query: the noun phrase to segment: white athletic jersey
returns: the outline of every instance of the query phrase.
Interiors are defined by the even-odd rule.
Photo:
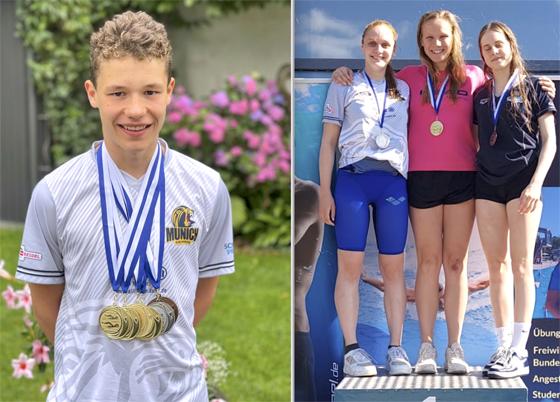
[[[234,271],[231,212],[228,192],[218,173],[199,162],[167,148],[165,166],[166,207],[165,212],[165,241],[161,293],[175,301],[180,311],[178,320],[169,332],[151,341],[121,341],[109,339],[98,326],[99,310],[113,302],[114,295],[108,275],[103,237],[98,176],[95,154],[96,143],[91,150],[72,159],[45,177],[34,190],[27,214],[16,278],[35,284],[65,284],[55,332],[55,384],[48,397],[48,401],[208,401],[200,356],[196,350],[196,337],[193,325],[195,291],[199,278],[228,274]],[[141,181],[125,175],[134,197],[139,193]],[[119,213],[123,229],[127,223]],[[149,301],[155,296],[151,294],[144,298]]]
[[[396,83],[402,99],[396,99],[388,96],[386,100],[386,110],[383,127],[383,131],[389,138],[389,144],[385,149],[377,146],[375,138],[380,132],[379,123],[383,102],[385,87],[385,80],[377,81],[372,79],[371,83],[375,90],[374,94],[365,75],[364,71],[354,74],[352,85],[348,86],[331,83],[326,98],[323,115],[323,123],[331,123],[341,126],[338,146],[340,153],[339,168],[352,164],[366,158],[370,158],[387,162],[406,178],[408,169],[407,132],[409,96],[409,86],[403,81],[396,78]]]

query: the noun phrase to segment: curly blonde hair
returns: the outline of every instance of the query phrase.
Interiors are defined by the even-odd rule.
[[[448,96],[455,102],[457,99],[457,92],[460,87],[466,80],[466,75],[464,58],[462,52],[462,33],[459,24],[459,18],[451,12],[446,10],[437,10],[425,13],[420,19],[417,30],[417,43],[419,48],[420,58],[423,64],[427,66],[429,74],[437,87],[439,85],[436,67],[426,53],[422,46],[422,29],[424,23],[433,19],[441,19],[445,20],[450,24],[452,31],[452,41],[451,50],[446,69],[449,75],[449,86],[450,90]],[[423,101],[428,103],[428,92],[426,87],[423,92]]]
[[[141,11],[135,12],[127,11],[121,14],[116,15],[111,19],[106,21],[102,27],[96,32],[92,33],[90,40],[90,70],[91,78],[95,85],[98,74],[100,61],[131,56],[139,60],[152,59],[164,59],[169,79],[171,75],[172,49],[164,25],[156,21],[146,13]]]

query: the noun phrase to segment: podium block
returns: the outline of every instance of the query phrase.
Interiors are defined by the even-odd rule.
[[[497,380],[482,377],[482,367],[471,367],[472,371],[467,375],[448,375],[441,368],[436,375],[389,376],[384,367],[378,367],[378,376],[372,377],[345,377],[336,388],[333,399],[337,402],[377,401],[388,402],[472,402],[508,402],[527,401],[528,393],[527,389],[521,378]]]

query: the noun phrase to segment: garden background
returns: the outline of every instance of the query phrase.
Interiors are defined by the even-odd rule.
[[[25,47],[34,95],[44,121],[51,169],[88,149],[92,141],[101,138],[97,113],[89,107],[82,85],[89,75],[88,45],[90,33],[109,17],[126,9],[146,11],[168,28],[174,51],[174,75],[178,84],[162,135],[172,147],[198,159],[220,171],[231,193],[236,237],[236,273],[221,280],[213,307],[197,329],[199,345],[206,340],[216,347],[207,349],[211,374],[226,399],[234,401],[290,400],[290,256],[288,247],[290,240],[290,95],[289,91],[290,29],[289,1],[240,1],[166,0],[157,2],[133,0],[20,0],[15,3],[16,34]],[[40,387],[52,379],[52,362],[46,364],[44,373],[35,366],[32,379],[13,377],[12,361],[21,353],[34,354],[31,343],[36,336],[24,321],[23,309],[8,308],[8,302],[0,303],[0,401],[45,400]],[[7,286],[20,291],[15,303],[23,308],[23,284],[6,278],[15,273],[22,230],[21,223],[1,221],[0,226],[0,260],[4,262],[0,287],[6,300],[10,297]],[[2,114],[2,140],[22,134],[6,130],[6,114]],[[2,54],[2,70],[10,58]],[[0,155],[6,162],[5,148],[0,147]],[[19,202],[26,206],[29,200],[24,197]]]

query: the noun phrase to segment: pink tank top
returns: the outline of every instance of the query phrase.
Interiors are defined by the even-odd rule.
[[[449,84],[446,90],[437,118],[443,125],[443,134],[434,137],[430,132],[430,126],[436,119],[436,114],[430,102],[424,103],[422,94],[425,89],[427,69],[425,66],[407,66],[396,74],[398,78],[403,80],[410,86],[409,120],[408,129],[409,171],[476,171],[475,163],[476,149],[471,129],[473,121],[473,94],[485,81],[484,73],[478,66],[466,65],[466,80],[459,89],[457,99],[454,103],[448,96]]]

